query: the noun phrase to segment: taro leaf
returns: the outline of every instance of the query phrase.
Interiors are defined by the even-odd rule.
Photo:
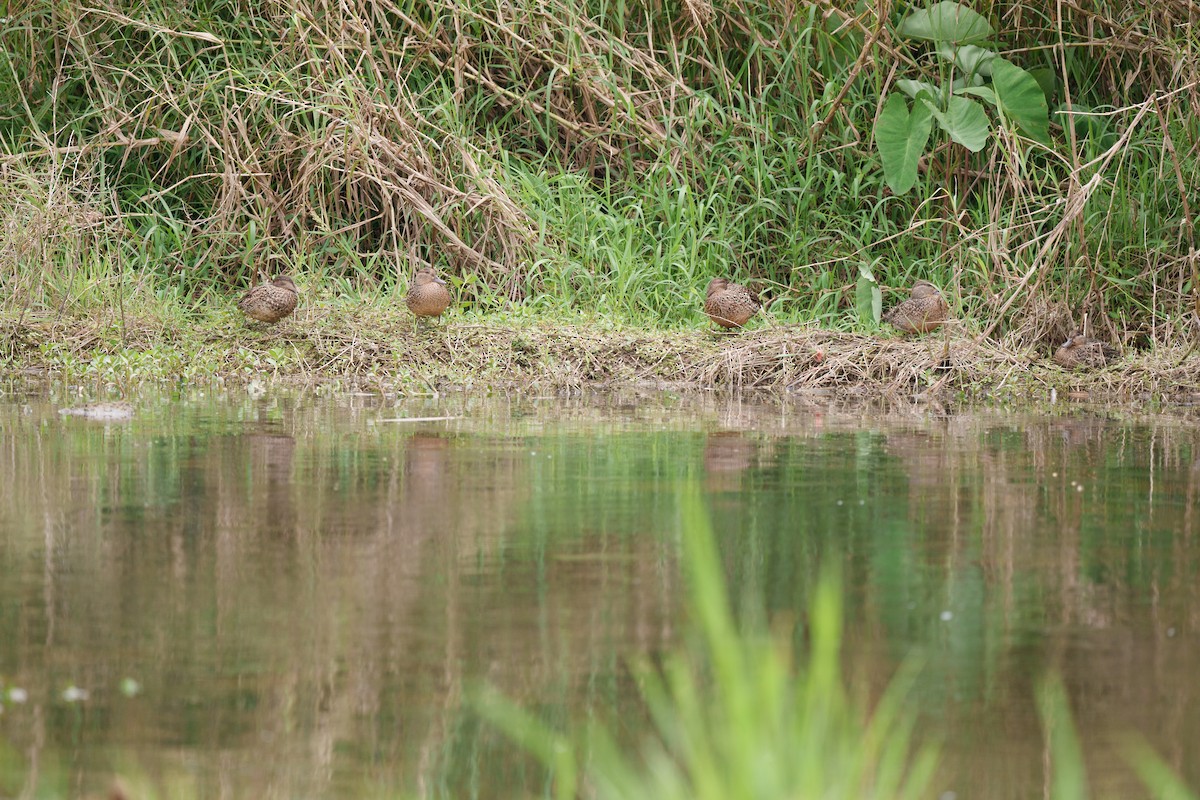
[[[1028,72],[1001,58],[997,58],[993,65],[993,85],[1001,112],[1018,125],[1027,135],[1045,144],[1049,144],[1048,109],[1045,96],[1037,82]]]
[[[984,83],[984,79],[978,75],[973,75],[968,77],[966,76],[956,78],[952,84],[952,93],[961,93],[961,90],[969,87],[982,86]]]
[[[985,18],[969,8],[951,0],[942,0],[929,8],[915,11],[903,20],[898,29],[899,36],[927,41],[968,44],[986,41],[994,35],[994,31]]]
[[[956,142],[962,145],[972,152],[979,152],[986,144],[990,130],[989,123],[983,108],[978,102],[965,97],[954,95],[949,100],[946,112],[939,111],[931,101],[923,97],[919,99],[930,111],[942,129]]]
[[[1029,74],[1033,76],[1042,90],[1048,103],[1052,101],[1057,91],[1057,75],[1053,69],[1044,67],[1028,70]]]
[[[867,326],[877,326],[880,322],[882,311],[882,294],[876,280],[868,266],[860,263],[859,270],[860,274],[856,287],[856,308],[860,321]]]
[[[956,92],[959,94],[968,95],[980,98],[993,107],[998,107],[998,102],[995,93],[990,87],[966,87]]]
[[[916,103],[910,114],[906,101],[902,95],[893,93],[888,98],[876,121],[874,133],[884,170],[885,180],[895,194],[904,194],[916,184],[918,160],[923,153],[932,129],[931,113],[923,102]]]
[[[910,98],[915,98],[921,92],[928,92],[932,97],[938,94],[936,87],[932,84],[926,82],[908,79],[897,79],[896,86]]]
[[[973,45],[956,46],[945,42],[939,42],[936,49],[940,57],[953,63],[961,70],[969,75],[990,76],[992,71],[991,62],[998,56],[994,51]]]

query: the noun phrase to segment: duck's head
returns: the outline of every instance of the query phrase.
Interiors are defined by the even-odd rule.
[[[925,280],[919,280],[913,285],[910,296],[914,299],[921,299],[927,297],[938,295],[940,291],[935,285]]]
[[[444,280],[437,276],[433,269],[429,268],[422,268],[415,273],[413,281],[414,285],[419,286],[423,286],[431,284],[435,284],[446,285]]]
[[[708,283],[706,291],[706,296],[711,296],[716,293],[724,290],[729,286],[730,282],[727,278],[715,277]]]

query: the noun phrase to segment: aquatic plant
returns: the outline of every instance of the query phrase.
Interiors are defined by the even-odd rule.
[[[917,666],[904,666],[874,705],[846,687],[840,653],[842,629],[841,588],[836,572],[826,569],[811,593],[808,620],[809,648],[798,654],[790,630],[740,632],[733,618],[711,528],[697,490],[690,490],[681,505],[684,568],[688,579],[687,606],[694,627],[691,646],[670,654],[659,664],[641,658],[634,667],[651,726],[633,747],[619,745],[610,729],[595,722],[576,732],[556,730],[493,689],[483,686],[474,692],[473,705],[488,720],[537,758],[553,776],[553,795],[560,800],[572,800],[581,794],[602,799],[759,800],[806,798],[913,798],[930,796],[938,761],[938,748],[914,734],[915,716],[905,701]],[[1085,762],[1062,681],[1049,675],[1039,682],[1037,700],[1049,754],[1048,796],[1054,800],[1087,800],[1089,793]],[[1153,796],[1165,800],[1195,800],[1196,796],[1147,744],[1130,737],[1123,751]]]
[[[774,634],[739,632],[732,615],[710,525],[695,490],[681,503],[685,569],[688,580],[688,604],[696,631],[691,647],[669,655],[658,667],[645,659],[634,666],[652,726],[635,754],[622,750],[606,728],[594,724],[577,736],[554,731],[494,691],[480,690],[475,701],[482,714],[535,755],[554,773],[557,798],[573,798],[585,782],[601,798],[709,798],[723,800],[809,797],[900,798],[927,797],[937,758],[937,748],[913,740],[914,715],[904,707],[904,695],[914,674],[904,668],[874,705],[845,687],[840,660],[842,621],[840,582],[828,571],[813,591],[809,615],[810,650],[797,657],[790,630]]]

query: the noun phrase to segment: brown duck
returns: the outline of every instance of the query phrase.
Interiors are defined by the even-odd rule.
[[[418,317],[435,317],[444,313],[451,303],[451,297],[446,287],[445,281],[438,277],[431,268],[422,268],[416,272],[409,289],[405,302],[410,311]]]
[[[910,298],[895,306],[883,316],[883,320],[905,333],[925,333],[938,329],[948,317],[949,306],[938,289],[931,282],[920,280],[913,285]]]
[[[731,282],[727,279],[718,277],[711,280],[708,285],[703,310],[711,321],[724,328],[740,328],[760,309],[761,304],[756,293],[744,286]]]
[[[239,301],[238,306],[248,317],[265,323],[275,323],[291,314],[297,307],[298,291],[292,279],[286,275],[281,275],[268,282],[257,285],[248,291]]]
[[[1053,361],[1066,369],[1087,369],[1100,368],[1106,366],[1110,357],[1114,354],[1111,347],[1101,342],[1087,338],[1082,334],[1076,334],[1067,339],[1057,350],[1053,355]]]

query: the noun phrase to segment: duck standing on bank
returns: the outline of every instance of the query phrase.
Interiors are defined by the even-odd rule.
[[[451,303],[451,297],[444,280],[437,276],[432,268],[422,268],[415,273],[405,300],[407,308],[418,318],[436,317],[444,313]]]
[[[889,310],[882,319],[904,333],[926,333],[937,329],[947,320],[949,309],[948,304],[935,285],[925,280],[918,280],[913,286],[909,298]]]
[[[1067,369],[1090,369],[1101,368],[1107,365],[1109,358],[1112,354],[1111,348],[1102,342],[1087,338],[1082,334],[1076,334],[1067,339],[1056,351],[1052,357],[1054,362]]]
[[[742,285],[734,283],[727,279],[718,277],[711,280],[708,285],[703,310],[711,321],[724,328],[741,328],[762,306],[756,293]]]
[[[238,308],[249,317],[258,321],[273,324],[293,313],[297,305],[298,297],[298,290],[290,276],[280,275],[272,280],[253,287],[239,301]]]

